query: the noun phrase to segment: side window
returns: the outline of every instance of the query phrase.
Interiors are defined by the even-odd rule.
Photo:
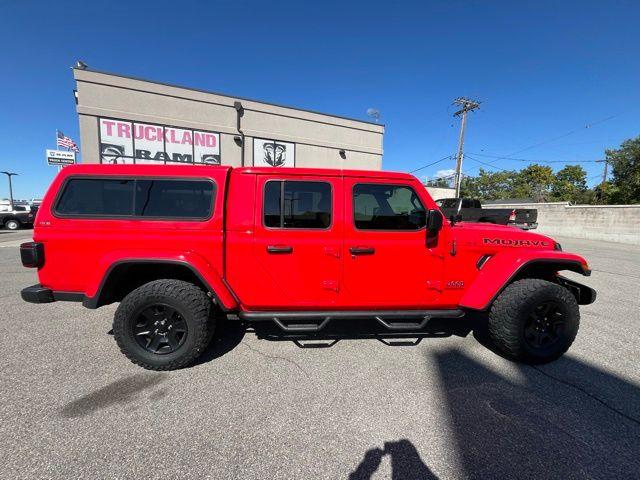
[[[466,208],[464,209],[471,208],[476,208],[476,207],[473,200],[472,199],[464,198],[462,201],[462,208]]]
[[[134,180],[128,179],[89,179],[75,178],[68,181],[55,209],[61,215],[95,216],[132,216]]]
[[[136,185],[135,208],[135,216],[144,217],[200,219],[208,218],[211,214],[213,199],[215,195],[215,187],[212,182],[203,180],[137,180]]]
[[[165,219],[204,219],[210,217],[216,188],[213,182],[206,180],[122,179],[106,178],[72,178],[67,182],[55,208],[56,213],[64,216],[129,217],[136,219],[147,217]]]
[[[441,199],[435,202],[441,208],[455,208],[457,204],[457,200],[455,199]]]
[[[325,229],[331,226],[332,198],[331,184],[324,182],[288,181],[270,181],[265,184],[263,204],[264,226],[272,228],[288,228]]]
[[[412,187],[400,185],[370,184],[356,184],[353,189],[354,222],[357,229],[366,230],[398,230],[405,231],[422,229],[426,224],[426,218],[425,209]]]

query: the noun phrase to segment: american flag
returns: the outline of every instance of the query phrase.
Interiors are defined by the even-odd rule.
[[[66,136],[60,131],[56,130],[57,138],[57,146],[65,148],[79,153],[79,149],[76,143],[70,138]]]

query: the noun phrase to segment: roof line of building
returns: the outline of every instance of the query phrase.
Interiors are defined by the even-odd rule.
[[[210,90],[196,88],[175,84],[168,83],[115,73],[87,68],[72,67],[73,70],[84,71],[112,76],[126,79],[145,82],[170,87],[193,91],[201,93],[217,95],[239,100],[249,101],[277,107],[301,111],[309,113],[332,117],[352,121],[383,127],[384,128],[385,124],[333,114],[307,109],[260,100],[223,93]]]

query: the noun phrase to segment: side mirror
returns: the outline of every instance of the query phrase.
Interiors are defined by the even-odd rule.
[[[443,216],[439,209],[429,210],[427,214],[427,225],[426,223],[427,237],[430,238],[435,237],[442,228],[443,224]]]

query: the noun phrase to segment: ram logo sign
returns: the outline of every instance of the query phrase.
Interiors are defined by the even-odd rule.
[[[254,166],[285,167],[295,167],[295,144],[281,141],[254,138]]]
[[[483,238],[483,243],[486,245],[502,246],[515,247],[544,247],[551,246],[549,242],[542,240],[531,240],[515,239]]]

